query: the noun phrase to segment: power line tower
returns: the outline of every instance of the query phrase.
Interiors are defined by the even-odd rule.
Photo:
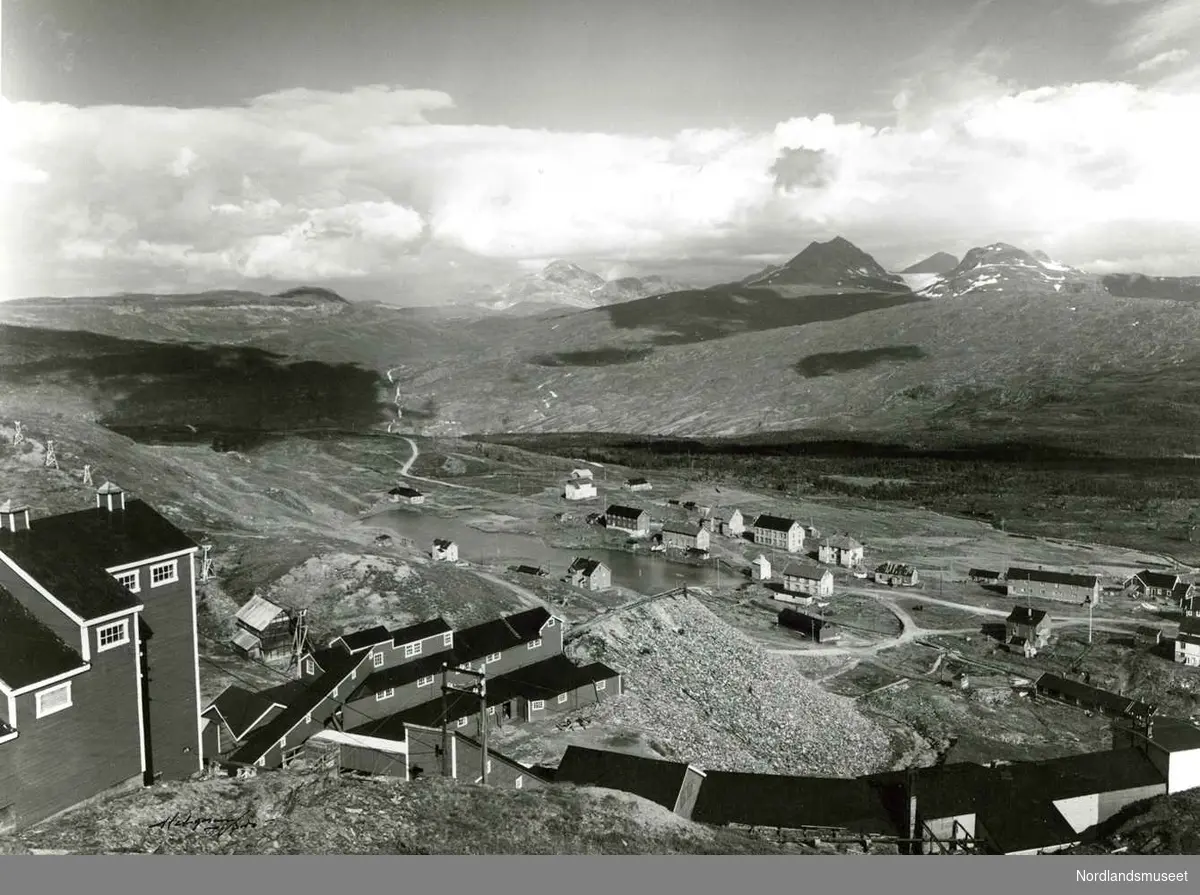
[[[201,567],[199,577],[200,581],[205,582],[215,577],[211,553],[212,545],[208,543],[201,544],[202,551],[201,562]]]
[[[450,763],[450,735],[448,721],[447,696],[452,692],[478,697],[480,702],[479,715],[479,726],[481,750],[480,782],[486,786],[488,779],[488,722],[486,692],[486,670],[476,671],[468,667],[442,665],[442,712],[441,716],[442,738],[443,775],[449,777],[454,776]],[[470,688],[460,688],[449,684],[448,677],[450,670],[476,678],[477,683]]]
[[[44,468],[50,468],[59,469],[59,465],[55,447],[55,443],[52,439],[47,439],[45,447]]]
[[[92,474],[92,468],[90,464],[85,464],[82,473],[82,484],[89,486],[93,486],[94,484]]]
[[[20,445],[25,439],[22,427],[22,423],[19,421],[14,421],[14,427],[13,446]]]

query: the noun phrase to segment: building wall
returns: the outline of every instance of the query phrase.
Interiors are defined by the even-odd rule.
[[[148,723],[152,752],[150,759],[151,771],[168,779],[184,779],[201,769],[202,750],[198,728],[200,706],[198,690],[198,659],[196,651],[194,572],[194,553],[174,558],[178,565],[178,581],[151,587],[149,568],[158,562],[140,564],[141,590],[137,595],[144,605],[142,631],[148,668],[145,687],[148,704]]]
[[[420,640],[420,652],[412,656],[406,657],[405,652],[405,644],[386,644],[373,647],[368,653],[367,664],[363,667],[366,673],[383,670],[404,664],[429,655],[434,655],[449,651],[453,644],[453,632],[448,632],[452,635],[448,646],[445,641],[444,632]],[[383,656],[383,665],[376,667],[371,657],[377,654]]]
[[[516,787],[517,778],[521,778],[521,789],[530,789],[544,787],[543,782],[532,776],[529,771],[518,763],[499,756],[489,750],[490,768],[488,774],[488,785],[511,789]],[[481,776],[481,747],[466,738],[455,736],[455,744],[457,779],[471,783],[478,782]]]
[[[1169,779],[1168,792],[1174,793],[1192,789],[1200,788],[1200,748],[1186,751],[1171,753],[1169,757]]]
[[[393,777],[407,780],[408,772],[407,755],[390,753],[366,747],[343,744],[336,744],[339,751],[339,766],[345,770],[359,771],[376,776]]]
[[[436,672],[432,683],[419,688],[416,682],[394,688],[394,694],[390,697],[378,700],[374,693],[347,703],[343,713],[350,728],[356,727],[370,719],[383,718],[441,697],[442,675]],[[448,680],[453,684],[465,676],[461,675],[447,675]]]
[[[541,699],[545,706],[539,710],[532,709],[535,701],[519,697],[516,701],[515,713],[520,715],[522,720],[535,721],[545,717],[571,711],[621,695],[621,678],[619,674],[609,679],[586,684],[561,694],[547,696]]]
[[[72,706],[40,719],[36,718],[36,691],[15,697],[17,738],[0,746],[0,808],[10,804],[18,828],[27,826],[120,784],[141,777],[141,747],[138,717],[137,678],[137,651],[131,638],[131,643],[94,655],[91,670],[72,678]]]
[[[1191,666],[1195,666],[1200,665],[1200,644],[1192,643],[1177,639],[1175,640],[1175,662]]]
[[[1126,807],[1139,801],[1164,794],[1167,788],[1165,783],[1108,792],[1099,792],[1053,802],[1056,808],[1077,834],[1113,817]]]
[[[610,516],[606,517],[606,526],[611,529],[627,531],[634,533],[639,533],[649,531],[649,522],[648,515],[644,514],[635,520],[627,517]]]
[[[755,543],[774,547],[794,553],[802,551],[804,538],[803,532],[799,526],[795,526],[787,533],[755,527],[753,531]]]
[[[823,577],[817,580],[788,576],[784,576],[784,583],[785,589],[795,592],[824,596],[832,594],[832,577]]]
[[[955,826],[956,822],[965,828],[967,836],[976,836],[976,817],[974,813],[960,815],[929,819],[923,819],[934,836],[942,840],[948,840],[952,838],[960,838],[965,834],[960,830],[956,833]],[[936,846],[931,846],[929,850],[936,852]]]
[[[408,772],[411,779],[422,777],[443,776],[443,758],[441,752],[442,735],[440,729],[431,729],[409,726],[405,729],[408,754]],[[453,756],[457,762],[456,750],[458,737],[449,737]]]
[[[1025,596],[1064,602],[1073,602],[1080,603],[1090,598],[1095,603],[1099,604],[1099,584],[1092,588],[1036,581],[1018,580],[1007,580],[1007,591],[1009,595]]]

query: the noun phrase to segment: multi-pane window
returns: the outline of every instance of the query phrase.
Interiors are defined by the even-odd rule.
[[[426,676],[418,679],[417,684],[418,687],[424,687],[432,685],[434,682],[434,676]]]
[[[560,704],[566,703],[568,701],[569,695],[566,693],[558,694],[557,701]]]
[[[415,643],[405,645],[404,650],[404,654],[405,658],[411,658],[421,654],[422,652],[422,643],[419,641]]]
[[[458,719],[456,726],[459,727],[465,727],[468,722],[468,718],[464,716]]]
[[[156,587],[161,585],[178,581],[178,560],[171,560],[171,561],[155,565],[150,567],[151,583],[152,587]]]
[[[394,688],[388,688],[375,694],[376,701],[382,701],[393,697],[395,692]]]
[[[539,711],[544,710],[545,706],[544,700],[535,700],[531,702],[530,707],[531,711]]]
[[[448,632],[443,635],[443,646],[448,648],[453,646],[453,632]]]
[[[607,681],[598,681],[595,686],[598,691],[607,689],[606,688]]]
[[[385,658],[382,652],[377,652],[372,655],[373,667],[376,668],[381,668],[384,664]]]
[[[495,663],[500,661],[502,657],[502,653],[497,652],[491,654],[486,657],[485,662],[490,664],[491,663]]]
[[[118,573],[114,576],[118,582],[132,592],[136,593],[140,591],[140,573],[137,569]]]
[[[541,638],[531,641],[527,645],[527,649],[531,650],[535,649],[540,648],[542,644]]]
[[[129,623],[127,619],[114,623],[97,627],[97,651],[105,651],[120,646],[129,642]]]

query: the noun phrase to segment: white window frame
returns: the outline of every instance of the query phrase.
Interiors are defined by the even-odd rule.
[[[545,628],[550,628],[555,626],[555,620],[552,616],[545,624]]]
[[[489,706],[487,709],[487,713],[490,717],[495,715],[495,706]]]
[[[178,564],[178,560],[171,560],[150,566],[150,582],[152,588],[174,583],[179,581]],[[169,570],[169,576],[156,581],[156,573],[164,570]]]
[[[487,758],[486,765],[486,771],[491,774],[492,771],[492,760]]]
[[[393,697],[395,693],[394,687],[379,691],[375,695],[375,701],[379,702]]]
[[[404,654],[405,658],[412,658],[422,654],[422,641],[416,641],[418,642],[404,645]]]
[[[265,767],[266,763],[266,755],[260,757],[256,760],[255,765],[259,767]]]
[[[131,592],[136,593],[140,592],[140,569],[134,569],[116,573],[114,576],[117,581]]]
[[[489,655],[484,659],[485,664],[493,664],[502,660],[502,652],[497,652]]]
[[[465,716],[458,719],[456,723],[456,726],[461,728],[466,726],[468,722],[468,718]]]
[[[443,634],[442,643],[443,641],[443,646],[448,648],[453,646],[453,632],[448,632]]]
[[[541,638],[538,638],[527,643],[527,649],[530,650],[538,649],[542,646],[543,642]]]
[[[130,642],[129,625],[129,619],[123,619],[116,622],[98,626],[96,632],[97,652],[102,652],[123,646]],[[119,630],[117,638],[105,643],[104,636],[106,632],[110,633],[115,630]]]
[[[596,690],[601,691],[606,689],[607,682],[606,680],[602,680],[595,683]]]
[[[308,675],[315,675],[315,661],[311,658],[305,659],[305,673]]]
[[[518,775],[515,779],[514,784],[514,788],[519,789],[523,788],[523,775]]]
[[[311,711],[305,715],[304,724],[311,724],[313,719],[313,715]]]
[[[278,742],[278,747],[280,748],[281,752],[286,749],[287,739],[286,733]]]
[[[545,704],[544,700],[533,700],[530,704],[530,711],[541,711],[545,709]]]
[[[73,706],[72,681],[66,682],[50,687],[36,693],[35,698],[35,717],[40,719],[64,710]],[[67,700],[64,704],[46,709],[44,705],[44,701],[48,695],[60,693],[66,692]]]
[[[374,652],[372,655],[373,668],[381,668],[385,663],[385,655],[381,652]]]
[[[569,694],[565,693],[557,695],[557,703],[562,704],[567,702],[569,698]]]
[[[434,682],[435,679],[434,676],[426,676],[418,679],[417,684],[418,688],[423,687],[431,686]]]

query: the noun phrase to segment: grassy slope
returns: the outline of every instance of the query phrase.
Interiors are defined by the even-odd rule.
[[[768,842],[687,822],[651,802],[611,791],[565,786],[526,791],[495,789],[436,779],[411,783],[382,779],[358,779],[289,771],[266,774],[249,781],[223,779],[160,785],[107,798],[55,818],[35,830],[0,841],[0,852],[29,848],[62,850],[72,853],[251,854],[777,854]],[[240,828],[216,831],[151,826],[188,813],[194,818],[240,818]]]

